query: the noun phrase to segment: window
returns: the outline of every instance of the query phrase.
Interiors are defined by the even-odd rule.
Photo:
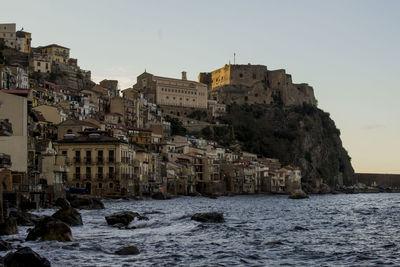
[[[99,183],[98,186],[99,189],[103,188],[102,187],[102,183]]]
[[[67,155],[67,151],[66,150],[62,150],[62,155],[65,156]]]
[[[253,74],[253,79],[256,79],[256,74]]]
[[[166,99],[169,99],[169,96],[166,96]]]
[[[242,72],[241,74],[240,72],[239,77],[242,78],[243,76]]]
[[[113,183],[109,183],[109,187],[110,189],[113,188]]]
[[[37,62],[37,66],[40,67],[41,66],[40,62]]]

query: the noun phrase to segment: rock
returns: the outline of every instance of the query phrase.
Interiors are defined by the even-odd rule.
[[[93,198],[75,198],[75,199],[70,202],[70,203],[73,208],[82,209],[104,209],[104,205],[99,199]]]
[[[1,239],[0,240],[0,251],[4,251],[12,249],[12,248],[11,244]]]
[[[12,217],[16,218],[17,222],[17,225],[24,226],[34,226],[39,220],[40,222],[41,217],[37,215],[26,212],[16,211],[11,211],[10,213],[10,217]]]
[[[326,184],[322,183],[320,186],[320,188],[319,193],[322,194],[327,194],[332,192],[332,190],[330,186]]]
[[[128,226],[130,222],[137,218],[140,220],[147,220],[149,219],[145,216],[140,215],[139,213],[127,211],[123,211],[125,212],[121,212],[115,213],[109,216],[106,216],[105,218],[109,226],[110,225],[123,224],[124,226]]]
[[[120,255],[136,255],[140,253],[139,249],[135,246],[126,246],[128,247],[123,247],[119,248],[116,252],[115,250],[115,254]]]
[[[64,242],[73,241],[71,230],[68,225],[61,221],[53,217],[47,216],[37,223],[35,227],[29,231],[26,241],[36,240],[39,239],[42,241],[47,241],[56,240],[60,242]]]
[[[295,231],[305,231],[309,229],[300,226],[296,226],[292,229]]]
[[[0,235],[7,235],[18,234],[17,219],[13,217],[8,217],[5,221],[5,222],[0,224]]]
[[[17,267],[15,266],[22,267],[50,267],[51,265],[49,261],[46,258],[42,257],[31,249],[32,248],[26,247],[24,247],[19,249],[15,252],[11,252],[6,255],[4,259],[4,266]]]
[[[69,208],[61,209],[52,215],[52,217],[56,218],[62,221],[70,226],[76,226],[83,225],[81,214],[74,208],[73,208],[70,206]]]
[[[61,207],[61,209],[66,209],[70,207],[71,207],[71,205],[69,201],[63,198],[58,198],[55,203],[55,205]]]
[[[201,222],[202,222],[221,223],[225,221],[222,213],[212,212],[208,212],[210,213],[197,213],[193,215],[192,214],[191,220],[193,220]]]
[[[294,199],[299,199],[308,198],[308,196],[302,189],[298,189],[298,190],[293,191],[289,197],[289,198]]]
[[[164,193],[160,192],[157,192],[153,194],[152,197],[153,199],[158,200],[166,200],[167,198],[167,197]]]

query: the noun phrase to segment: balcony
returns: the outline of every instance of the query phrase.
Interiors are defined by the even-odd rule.
[[[113,157],[109,157],[108,160],[109,163],[115,163],[115,158]]]
[[[80,180],[81,178],[81,174],[80,173],[76,173],[73,175],[73,179],[76,180]]]
[[[103,165],[104,163],[104,158],[102,157],[97,157],[96,161],[97,165]]]
[[[84,160],[85,163],[88,164],[92,164],[92,158],[90,157],[85,157]]]
[[[80,164],[81,162],[81,157],[74,157],[73,159],[74,163],[76,163]]]
[[[91,180],[92,176],[91,173],[87,173],[84,175],[85,179],[87,179]]]
[[[107,178],[110,179],[115,179],[116,177],[116,173],[114,172],[112,173],[107,173]]]
[[[96,176],[97,180],[103,180],[104,178],[104,177],[103,173],[97,173]]]

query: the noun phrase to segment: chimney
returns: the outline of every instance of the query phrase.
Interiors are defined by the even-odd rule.
[[[186,71],[182,71],[182,80],[185,80],[186,82],[187,78],[186,73],[187,75]]]

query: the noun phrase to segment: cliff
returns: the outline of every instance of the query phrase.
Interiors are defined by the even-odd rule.
[[[298,106],[287,107],[280,105],[247,104],[241,105],[233,104],[228,106],[226,116],[222,117],[222,122],[228,125],[225,129],[220,127],[208,128],[201,132],[204,136],[215,140],[227,146],[238,144],[245,150],[254,153],[273,158],[277,158],[284,164],[293,164],[301,168],[304,182],[315,186],[321,178],[324,183],[334,186],[341,183],[352,184],[354,173],[347,151],[343,148],[340,136],[340,132],[336,127],[334,122],[327,113],[310,104],[305,104]]]

